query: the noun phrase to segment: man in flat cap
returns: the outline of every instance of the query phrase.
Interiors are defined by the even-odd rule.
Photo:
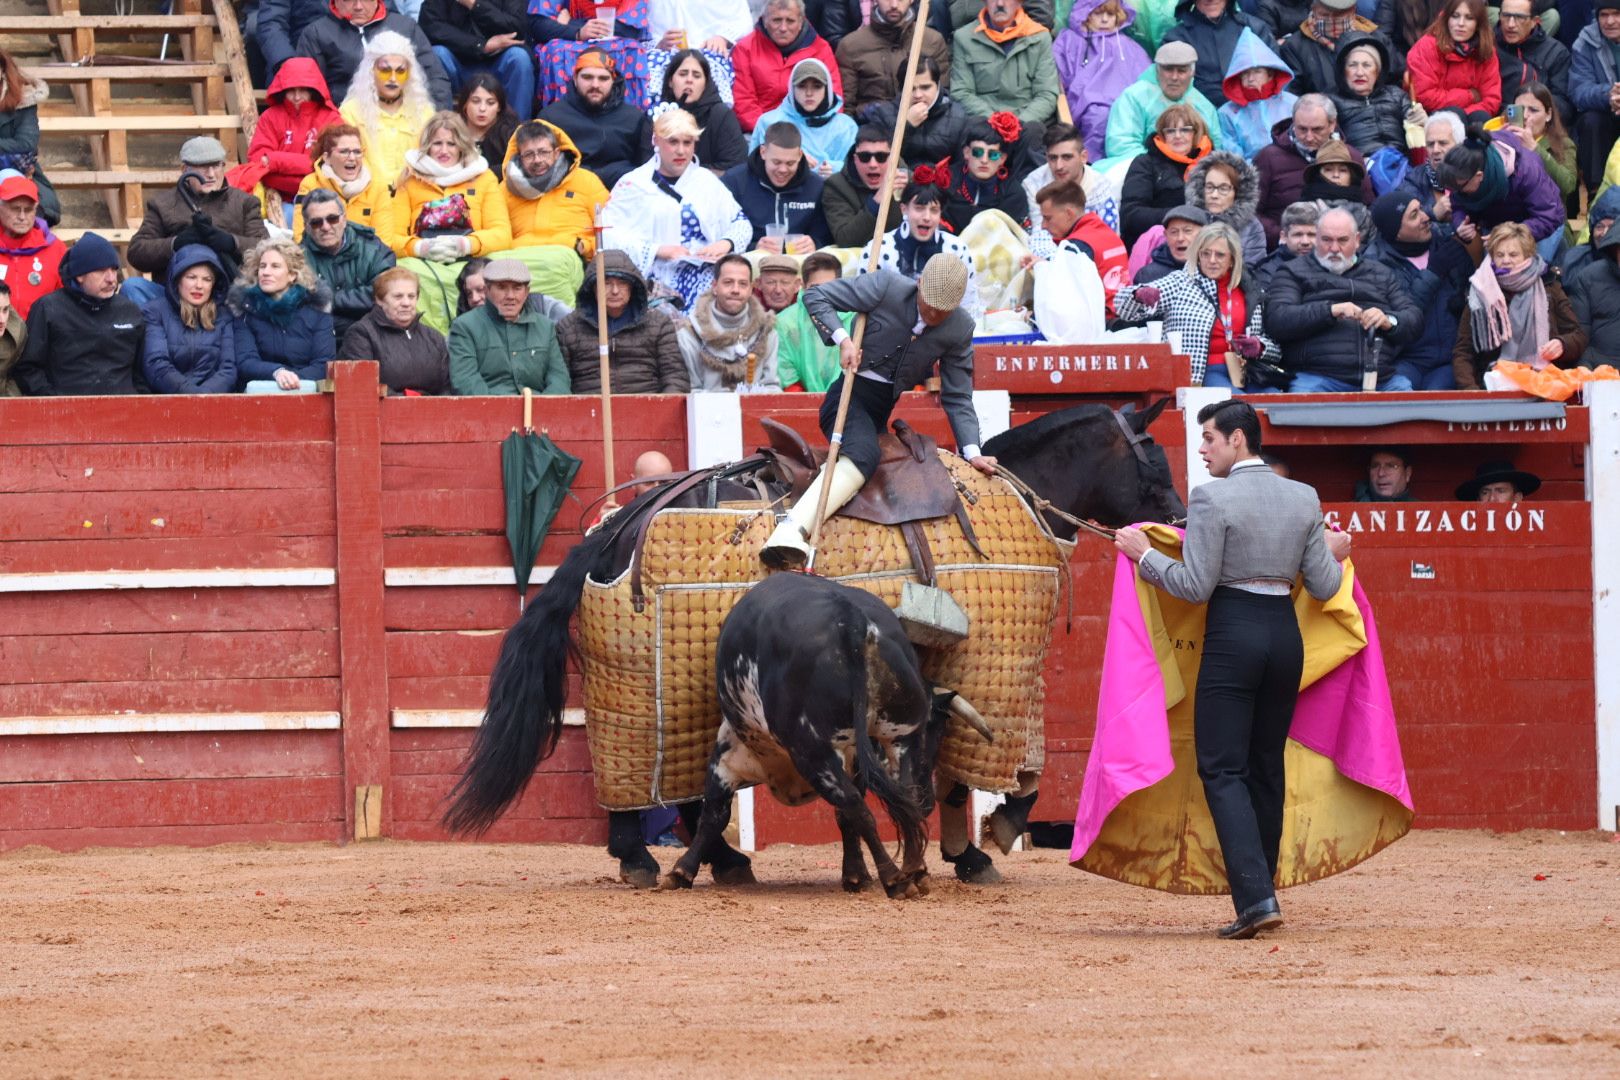
[[[937,362],[941,381],[940,397],[962,456],[983,472],[992,473],[997,461],[981,453],[978,423],[972,400],[973,319],[961,306],[969,275],[967,264],[953,254],[934,254],[916,282],[890,270],[835,280],[808,289],[803,300],[812,324],[826,345],[838,347],[842,373],[829,387],[818,417],[824,433],[831,437],[845,380],[854,382],[838,460],[830,476],[823,470],[779,524],[761,552],[761,561],[773,569],[790,569],[806,564],[810,553],[808,541],[823,484],[828,485],[827,516],[848,502],[878,467],[878,440],[901,393],[923,383]],[[865,313],[867,320],[860,350],[839,318],[839,312]]]
[[[482,272],[487,291],[486,302],[454,320],[448,339],[450,374],[455,395],[519,395],[526,386],[538,394],[564,395],[570,393],[571,381],[552,322],[529,307],[531,271],[521,260],[503,257],[489,262]]]
[[[142,223],[128,244],[127,257],[132,268],[152,274],[152,282],[131,278],[123,290],[140,304],[164,295],[162,287],[170,260],[177,249],[193,242],[211,248],[220,258],[229,276],[233,276],[243,254],[268,236],[258,199],[226,184],[227,157],[223,144],[213,137],[199,136],[186,140],[180,151],[181,176],[175,187],[148,198]]]
[[[1155,53],[1154,64],[1120,94],[1109,114],[1105,146],[1109,161],[1126,160],[1142,152],[1148,139],[1154,134],[1158,117],[1173,104],[1191,105],[1204,121],[1217,148],[1219,144],[1219,121],[1215,106],[1194,84],[1194,75],[1200,55],[1193,46],[1183,41],[1166,41]]]

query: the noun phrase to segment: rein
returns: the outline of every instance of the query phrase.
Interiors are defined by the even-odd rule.
[[[1008,469],[998,464],[995,473],[1009,482],[1021,496],[1037,510],[1047,512],[1080,530],[1086,531],[1110,541],[1114,538],[1115,530],[1079,518],[1061,509],[1039,494]]]

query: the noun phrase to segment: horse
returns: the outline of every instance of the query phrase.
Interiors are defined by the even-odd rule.
[[[689,485],[677,501],[670,501],[671,481],[641,495],[573,547],[544,588],[504,638],[491,678],[484,721],[469,748],[462,774],[447,797],[444,825],[454,834],[482,834],[522,794],[540,762],[554,751],[561,736],[568,656],[577,654],[568,629],[588,581],[611,582],[629,566],[637,542],[637,521],[666,506],[702,504]],[[1180,519],[1186,510],[1175,490],[1168,461],[1147,431],[1169,402],[1163,398],[1144,411],[1089,403],[1050,413],[992,438],[982,448],[1053,509],[1038,505],[1056,536],[1074,539],[1077,519],[1109,526]],[[942,853],[962,881],[986,883],[999,879],[989,857],[967,840],[965,792],[952,789],[942,795]],[[619,859],[621,879],[638,888],[656,888],[660,868],[643,841],[638,811],[609,811],[609,856]],[[750,858],[719,840],[702,853],[717,884],[753,883]],[[1035,776],[1027,778],[990,824],[995,840],[1020,834],[1036,797]],[[678,808],[689,835],[695,835],[702,804],[689,801]],[[721,484],[732,484],[731,474],[720,473]]]

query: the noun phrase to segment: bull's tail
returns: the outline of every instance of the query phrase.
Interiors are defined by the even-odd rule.
[[[887,666],[880,649],[881,633],[877,626],[867,621],[863,626],[853,622],[846,627],[850,656],[858,650],[864,654],[865,680],[855,680],[852,689],[852,735],[856,751],[855,779],[860,790],[873,792],[884,806],[909,851],[926,845],[926,819],[914,794],[901,787],[879,760],[878,746],[869,728],[870,705],[880,672]]]
[[[554,751],[561,735],[566,686],[566,660],[571,649],[569,622],[580,601],[587,576],[612,538],[613,530],[602,529],[576,545],[516,624],[507,631],[491,676],[485,716],[468,751],[463,774],[447,798],[452,802],[442,820],[452,833],[483,833],[522,794],[540,762]]]

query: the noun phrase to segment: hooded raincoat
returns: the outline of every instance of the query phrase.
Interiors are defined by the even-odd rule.
[[[830,163],[833,171],[841,169],[855,142],[858,126],[854,119],[843,112],[843,99],[832,87],[831,75],[819,59],[811,58],[795,64],[790,80],[790,88],[777,107],[762,114],[753,130],[749,145],[751,153],[763,143],[765,129],[776,122],[789,122],[800,130],[804,152],[819,163]],[[817,75],[829,89],[821,109],[812,115],[804,112],[794,97],[791,85],[804,75]]]
[[[1223,82],[1226,103],[1218,108],[1221,147],[1250,160],[1273,140],[1272,129],[1280,121],[1290,121],[1297,96],[1288,90],[1294,76],[1293,71],[1267,43],[1251,31],[1240,36]],[[1244,88],[1241,77],[1245,71],[1261,67],[1271,73],[1266,85],[1254,90]]]
[[[820,60],[830,71],[830,91],[842,96],[843,88],[835,54],[831,46],[817,34],[807,18],[797,39],[785,48],[778,46],[766,32],[761,18],[753,31],[735,43],[731,57],[734,74],[732,87],[734,112],[744,131],[752,132],[765,113],[773,109],[791,91],[790,74],[799,62],[808,59]]]
[[[240,361],[259,359],[255,341],[244,320],[225,304],[230,285],[219,257],[204,245],[185,245],[170,260],[164,296],[148,303],[143,309],[145,334],[141,368],[148,385],[155,393],[182,394],[228,393],[236,391]],[[178,283],[183,273],[199,265],[207,265],[215,272],[211,297],[215,310],[214,327],[187,326],[182,317]]]
[[[319,131],[329,124],[341,122],[341,118],[333,103],[325,80],[314,60],[307,57],[293,57],[284,63],[276,73],[268,91],[269,104],[259,118],[247,154],[247,163],[261,165],[266,169],[261,182],[289,200],[297,194],[304,179],[313,172],[312,151]],[[286,100],[287,91],[299,88],[310,90],[314,97],[296,107]]]
[[[1134,82],[1119,95],[1115,102],[1108,120],[1106,146],[1108,159],[1112,162],[1131,158],[1141,153],[1154,134],[1158,116],[1173,104],[1191,105],[1203,119],[1215,146],[1221,147],[1219,118],[1213,104],[1194,86],[1189,86],[1184,96],[1178,101],[1173,101],[1164,95],[1159,85],[1155,66],[1149,65]],[[1108,163],[1095,163],[1106,171]]]
[[[1118,96],[1152,66],[1150,57],[1128,33],[1136,19],[1136,10],[1127,0],[1119,0],[1125,19],[1116,31],[1104,33],[1086,30],[1085,22],[1105,0],[1077,0],[1069,14],[1067,26],[1058,34],[1053,45],[1054,59],[1075,126],[1080,130],[1091,161],[1101,161],[1106,155],[1106,140],[1109,112]]]

